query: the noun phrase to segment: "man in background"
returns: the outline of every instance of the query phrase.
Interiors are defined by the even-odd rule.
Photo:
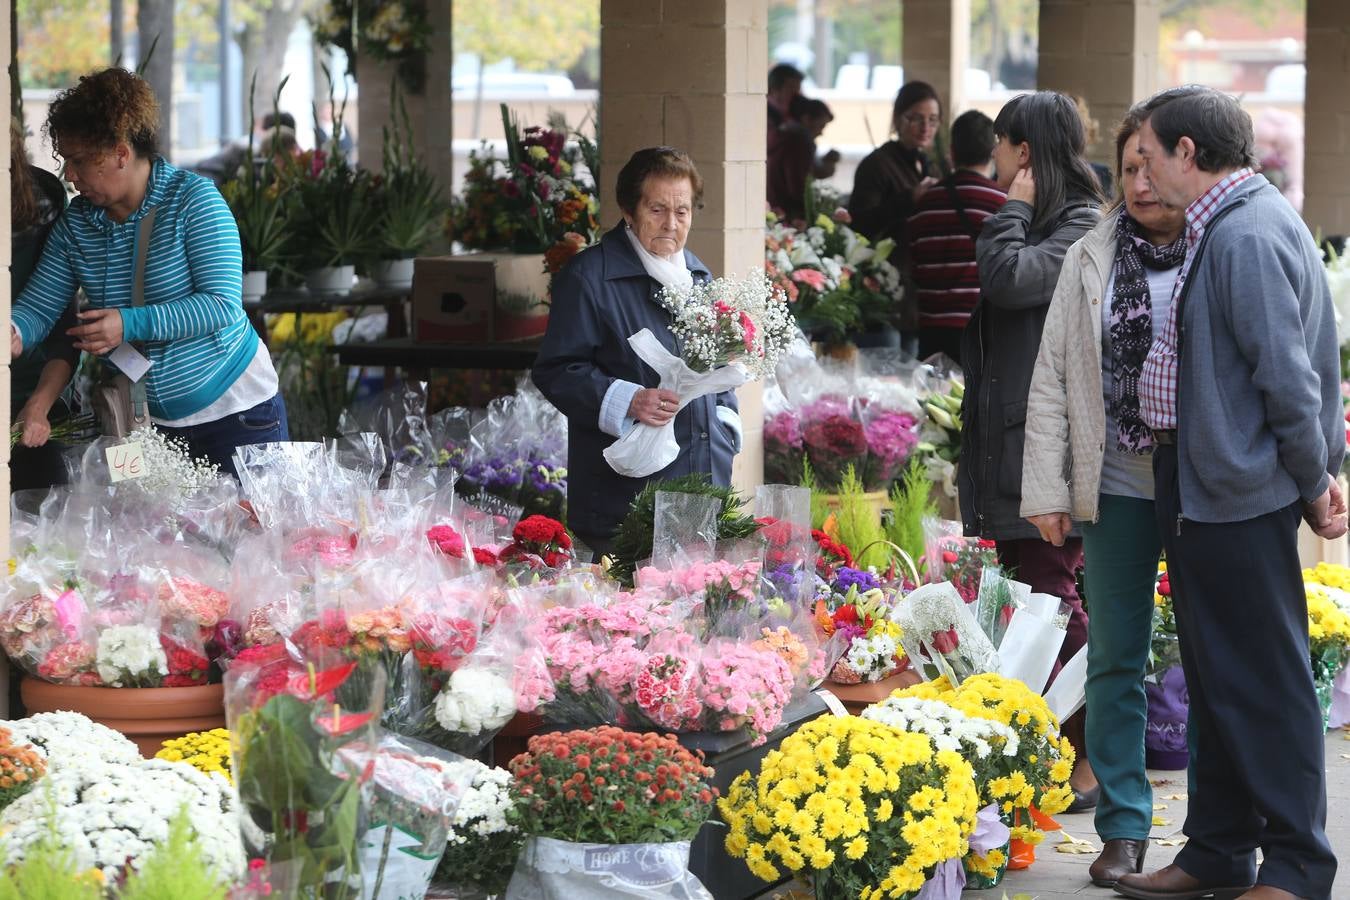
[[[790,120],[793,99],[801,94],[805,74],[791,64],[779,63],[771,68],[768,74],[767,109],[768,121],[767,125],[768,141],[767,148],[769,152],[773,151],[781,126]]]
[[[793,118],[780,127],[777,140],[772,142],[767,160],[766,183],[768,204],[790,222],[802,218],[806,207],[805,201],[808,177],[827,178],[832,175],[839,158],[838,152],[833,150],[818,159],[816,141],[834,116],[827,104],[817,99],[808,99],[800,95],[792,102]]]
[[[1002,207],[1007,197],[992,178],[995,137],[991,118],[973,109],[959,116],[952,124],[950,144],[955,171],[924,194],[907,224],[906,236],[919,309],[919,356],[924,359],[942,352],[959,364],[961,336],[981,293],[974,245],[986,219]]]

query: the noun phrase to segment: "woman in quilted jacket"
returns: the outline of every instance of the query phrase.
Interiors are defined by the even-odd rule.
[[[1156,573],[1162,544],[1153,512],[1152,435],[1141,419],[1138,391],[1140,372],[1156,330],[1165,322],[1185,253],[1184,210],[1162,206],[1150,189],[1138,150],[1139,117],[1132,111],[1117,131],[1117,180],[1124,194],[1102,222],[1069,250],[1048,313],[1028,400],[1021,511],[1049,545],[1065,545],[1074,520],[1081,522],[1086,591],[1091,603],[1088,648],[1086,752],[1101,789],[1094,821],[1104,849],[1089,871],[1094,884],[1111,887],[1122,874],[1141,871],[1153,814],[1151,788],[1145,770],[1144,742],[1147,708],[1143,678],[1149,657]]]

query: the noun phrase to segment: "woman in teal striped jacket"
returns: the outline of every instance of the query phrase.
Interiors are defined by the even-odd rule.
[[[241,307],[242,261],[238,231],[230,210],[210,180],[172,166],[158,152],[159,105],[145,80],[117,67],[86,76],[51,103],[45,127],[58,155],[64,160],[64,177],[80,192],[51,230],[40,262],[12,309],[12,349],[16,355],[42,341],[60,317],[76,288],[81,287],[89,302],[72,334],[81,350],[104,357],[125,342],[134,343],[151,365],[146,378],[148,409],[157,429],[186,441],[195,457],[204,457],[232,473],[235,446],[289,440],[285,410],[270,357]],[[143,307],[132,306],[133,270],[141,221],[152,208],[156,211],[146,257]]]

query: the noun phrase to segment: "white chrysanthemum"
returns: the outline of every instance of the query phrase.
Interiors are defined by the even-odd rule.
[[[885,634],[877,634],[872,636],[855,638],[851,643],[844,660],[850,668],[868,681],[876,681],[890,674],[895,668],[895,658],[899,649],[895,638]]]
[[[23,719],[0,723],[10,731],[16,744],[31,744],[39,754],[48,760],[49,772],[61,768],[110,763],[133,764],[141,761],[142,757],[136,745],[120,733],[93,721],[78,713],[62,711],[35,714]]]
[[[63,845],[71,852],[76,869],[99,868],[112,881],[125,866],[137,867],[157,843],[167,840],[171,820],[184,808],[207,861],[222,882],[232,882],[244,872],[245,860],[239,833],[238,805],[234,790],[222,777],[206,775],[184,763],[144,759],[132,764],[110,763],[53,768],[44,779],[41,788],[24,795],[0,813],[0,829],[6,834],[5,851],[8,864],[22,860],[27,847],[47,835],[52,814]]]
[[[145,624],[109,626],[99,633],[96,654],[96,668],[101,679],[110,687],[138,686],[153,686],[167,674],[167,658],[159,639],[159,632]]]
[[[503,769],[490,767],[475,760],[465,760],[455,765],[463,766],[471,770],[473,779],[471,787],[462,800],[457,810],[448,841],[451,845],[467,843],[475,837],[484,837],[503,832],[514,833],[518,829],[507,821],[507,815],[513,804],[510,794],[511,774]]]
[[[952,750],[974,759],[986,759],[996,746],[1005,757],[1016,756],[1019,746],[1018,736],[1010,727],[995,721],[968,716],[945,702],[909,697],[891,697],[864,710],[862,716],[902,731],[927,734],[938,749]]]

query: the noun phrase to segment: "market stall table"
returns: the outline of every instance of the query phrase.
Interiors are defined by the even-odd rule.
[[[417,380],[425,380],[425,372],[434,369],[499,369],[526,370],[532,367],[540,347],[539,341],[459,344],[414,342],[410,337],[390,338],[382,340],[336,344],[329,349],[336,354],[340,365],[366,367],[397,367],[405,369]]]
[[[317,296],[304,289],[282,289],[270,291],[257,301],[245,301],[244,308],[260,337],[267,343],[269,337],[265,317],[270,314],[294,313],[298,315],[330,313],[338,309],[384,307],[389,319],[385,337],[400,338],[408,333],[405,305],[410,296],[410,288],[382,288],[363,280],[349,294],[332,296]]]

